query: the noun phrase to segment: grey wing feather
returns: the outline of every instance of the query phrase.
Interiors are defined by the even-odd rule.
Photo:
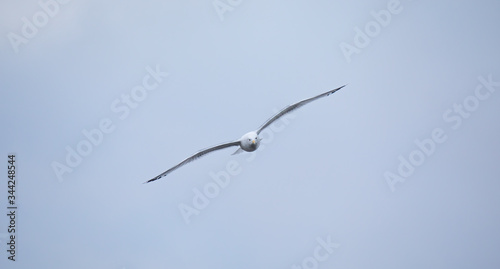
[[[171,172],[182,166],[203,156],[211,152],[233,146],[239,146],[241,142],[237,141],[226,143],[225,143],[212,147],[202,150],[187,158],[171,168],[159,175],[143,183],[148,183],[159,179],[165,176]]]
[[[267,127],[279,118],[284,115],[303,106],[304,105],[323,97],[328,96],[334,93],[342,88],[346,86],[347,85],[344,85],[340,87],[318,95],[314,97],[300,101],[294,104],[288,106],[283,109],[275,115],[269,119],[256,131],[258,135],[263,129]]]

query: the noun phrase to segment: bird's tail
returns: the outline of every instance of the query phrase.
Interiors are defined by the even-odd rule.
[[[241,153],[243,151],[241,147],[239,148],[233,153],[231,154],[234,155]]]

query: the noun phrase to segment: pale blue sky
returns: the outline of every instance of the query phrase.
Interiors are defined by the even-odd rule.
[[[70,1],[64,4],[42,0],[47,6],[31,1],[3,1],[0,5],[1,90],[0,107],[2,176],[6,178],[7,153],[16,153],[18,162],[17,262],[7,260],[6,244],[7,216],[0,215],[0,268],[92,268],[115,269],[157,268],[421,268],[500,268],[500,223],[500,141],[500,74],[499,1],[412,1],[196,1]],[[261,151],[231,156],[233,148],[210,154],[153,183],[142,184],[201,148],[236,139],[261,125],[279,108],[348,83],[341,91],[304,107],[266,133]],[[445,141],[428,147],[429,157],[420,151],[415,140],[428,142],[437,129]],[[68,150],[79,150],[87,153],[74,168],[67,161]],[[6,213],[7,182],[0,180],[0,208]],[[211,175],[226,173],[230,177],[226,187],[216,187]],[[418,164],[405,179],[401,173],[401,159]],[[58,175],[52,167],[57,163],[73,170]],[[331,253],[319,243],[328,240],[337,245]],[[198,190],[211,196],[204,208]],[[182,216],[180,206],[199,214]],[[358,52],[348,55],[340,48],[349,46]],[[490,90],[478,78],[492,79]],[[94,132],[94,144],[83,133]],[[26,21],[38,29],[30,34]],[[99,124],[106,133],[95,135]],[[218,13],[213,3],[228,11]],[[393,185],[387,183],[387,175],[392,174]],[[142,91],[141,84],[155,89]]]

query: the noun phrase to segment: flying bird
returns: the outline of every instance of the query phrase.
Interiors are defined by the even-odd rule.
[[[211,152],[222,149],[235,146],[239,147],[237,151],[233,153],[233,155],[239,153],[243,151],[252,152],[258,149],[261,140],[263,139],[258,136],[263,130],[275,121],[284,115],[305,105],[311,102],[320,98],[328,96],[334,93],[347,85],[344,85],[340,87],[301,101],[286,107],[270,118],[256,130],[249,132],[245,134],[239,139],[235,141],[230,142],[221,144],[202,150],[187,158],[182,161],[159,175],[143,183],[148,183],[159,179],[167,175],[173,171],[184,165],[201,157]]]

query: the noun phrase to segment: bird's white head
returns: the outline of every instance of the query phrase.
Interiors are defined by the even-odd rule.
[[[241,146],[242,149],[248,152],[250,152],[254,151],[259,147],[261,139],[255,131],[251,131],[253,132],[249,132],[242,136],[240,140]]]

